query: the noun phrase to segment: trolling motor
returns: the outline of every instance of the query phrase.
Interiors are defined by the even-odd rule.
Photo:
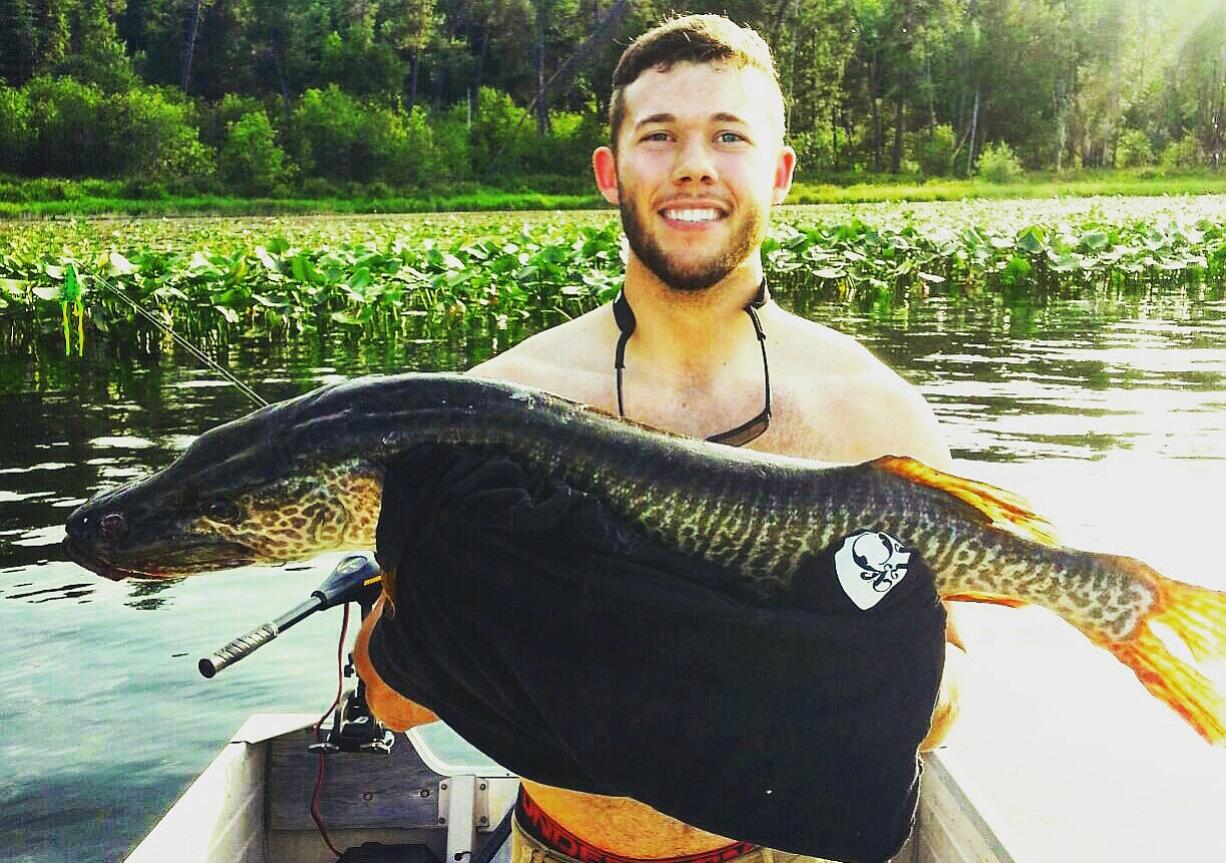
[[[310,598],[278,617],[235,639],[211,655],[199,660],[198,669],[205,678],[212,678],[220,671],[247,656],[315,612],[352,602],[358,602],[362,621],[371,612],[381,590],[382,574],[377,564],[366,555],[350,555],[341,561],[323,583],[311,593]],[[359,679],[357,686],[347,693],[335,712],[332,726],[321,741],[308,747],[313,751],[333,752],[340,751],[390,751],[394,740],[392,732],[381,726],[371,713],[366,701],[364,683]],[[356,676],[351,653],[344,669],[344,677]]]

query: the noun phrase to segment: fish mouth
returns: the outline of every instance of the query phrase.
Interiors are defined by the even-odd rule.
[[[163,575],[162,573],[137,571],[125,569],[113,565],[92,554],[83,544],[70,538],[66,538],[61,542],[61,547],[68,559],[80,566],[98,575],[113,581],[120,581],[129,578],[155,578]]]
[[[137,569],[121,567],[98,556],[86,543],[67,537],[61,542],[61,547],[69,560],[98,575],[113,581],[120,581],[132,578],[139,579],[157,579],[179,577],[198,573],[225,569],[252,564],[256,562],[253,556],[241,556],[224,559],[216,559],[200,562],[190,562],[181,566],[143,566]],[[237,546],[245,552],[250,552],[245,547]]]

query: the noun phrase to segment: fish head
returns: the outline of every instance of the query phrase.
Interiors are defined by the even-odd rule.
[[[373,544],[382,490],[382,465],[336,449],[295,447],[299,416],[293,416],[279,403],[211,430],[198,437],[179,458],[162,470],[96,496],[69,515],[63,547],[69,558],[96,573],[115,580],[131,576],[174,577],[251,565],[273,565],[310,558],[326,551],[368,548]]]

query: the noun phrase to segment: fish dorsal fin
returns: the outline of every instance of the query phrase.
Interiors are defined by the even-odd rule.
[[[1045,519],[1035,514],[1024,499],[1013,493],[988,484],[960,477],[941,471],[909,457],[886,456],[875,460],[870,465],[885,471],[904,477],[914,482],[944,491],[969,505],[982,514],[993,525],[1016,535],[1048,547],[1060,547],[1054,527]]]

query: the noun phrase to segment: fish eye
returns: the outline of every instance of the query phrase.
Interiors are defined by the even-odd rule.
[[[218,498],[208,503],[204,510],[205,514],[210,518],[219,521],[230,523],[239,521],[241,514],[237,505],[228,499]]]

